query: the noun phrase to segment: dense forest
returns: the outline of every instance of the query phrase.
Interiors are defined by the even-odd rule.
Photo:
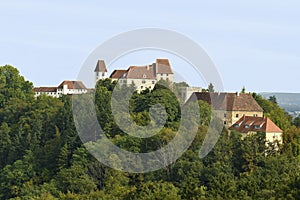
[[[186,199],[190,200],[211,199],[300,199],[300,130],[296,123],[277,104],[274,98],[265,99],[253,92],[253,96],[265,111],[265,115],[271,118],[284,132],[284,142],[277,150],[270,145],[267,149],[264,139],[264,134],[260,133],[241,139],[241,135],[235,131],[229,134],[225,128],[214,148],[204,159],[199,159],[199,150],[204,139],[211,119],[211,110],[209,105],[204,102],[198,101],[201,123],[198,128],[197,134],[191,146],[176,162],[162,169],[153,172],[143,173],[128,173],[112,169],[99,162],[87,151],[79,137],[75,127],[72,110],[72,97],[66,95],[59,98],[54,98],[47,96],[34,97],[33,84],[20,75],[18,70],[11,66],[7,65],[0,68],[0,199],[124,199],[148,199],[167,200]],[[159,133],[148,139],[132,137],[120,130],[110,112],[110,99],[116,83],[106,79],[97,83],[95,90],[95,100],[98,120],[106,135],[115,145],[134,152],[149,152],[166,145],[176,134],[181,119],[180,103],[176,99],[173,93],[166,87],[158,86],[152,91],[146,90],[140,94],[134,93],[130,101],[130,113],[135,122],[140,125],[147,125],[149,121],[149,107],[158,102],[165,106],[167,113],[167,121]]]

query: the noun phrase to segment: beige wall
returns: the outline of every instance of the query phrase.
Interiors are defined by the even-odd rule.
[[[174,75],[172,74],[156,74],[157,80],[157,81],[161,80],[170,81],[168,82],[173,82],[174,78]]]
[[[134,84],[136,88],[137,91],[140,92],[145,89],[147,88],[152,89],[153,89],[157,81],[155,80],[157,79],[119,79],[119,84],[125,84],[129,86],[129,85]],[[114,78],[113,80],[115,80]]]
[[[273,142],[278,141],[281,145],[283,142],[282,133],[275,133],[270,132],[266,133],[266,143],[271,142]]]
[[[226,125],[230,126],[237,122],[239,119],[245,115],[246,116],[252,116],[263,117],[263,112],[255,111],[227,111],[226,114],[226,120],[227,124]]]
[[[224,123],[226,126],[227,127],[231,126],[239,120],[239,119],[245,115],[246,116],[252,116],[263,117],[263,112],[253,111],[216,111],[218,118],[222,119],[225,123],[226,120],[226,124]],[[238,118],[237,116],[238,113]]]

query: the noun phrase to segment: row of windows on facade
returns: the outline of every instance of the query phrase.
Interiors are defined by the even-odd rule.
[[[255,125],[254,127],[255,129],[259,129],[263,126],[261,125]],[[234,126],[235,128],[239,128],[241,126],[239,124],[235,124]],[[245,128],[250,128],[250,126],[251,125],[247,124],[246,123]]]
[[[144,73],[142,76],[143,78],[147,78],[147,77]],[[169,74],[161,74],[162,77],[164,75],[169,76]],[[161,79],[162,81],[162,78]]]
[[[58,89],[58,92],[35,92],[38,94],[43,94],[44,93],[53,95],[58,94],[56,93],[63,91],[60,89]],[[87,91],[85,89],[77,89],[78,93],[79,92]],[[73,90],[69,89],[68,88],[68,92],[71,92]]]
[[[105,76],[105,73],[103,71],[102,76]],[[97,77],[98,77],[100,73],[97,73]]]
[[[127,80],[119,80],[120,83],[122,83],[126,84],[127,82]],[[144,84],[148,81],[144,80],[143,79],[142,84]],[[154,83],[155,85],[155,81],[151,81],[153,85]],[[134,81],[130,82],[133,84],[134,84]],[[169,81],[168,77],[166,80]],[[159,79],[162,80],[163,80],[163,78]]]
[[[239,114],[235,114],[237,115],[234,117],[239,118]],[[224,113],[224,117],[227,117],[227,115],[228,114]],[[255,114],[252,116],[256,117],[259,115]],[[241,115],[244,116],[246,114]]]

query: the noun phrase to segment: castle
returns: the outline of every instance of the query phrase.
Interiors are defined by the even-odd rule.
[[[188,104],[192,99],[192,95],[196,96],[196,99],[204,101],[211,105],[216,112],[219,118],[223,120],[224,125],[230,130],[235,130],[242,133],[243,137],[249,134],[264,132],[266,133],[266,141],[271,142],[278,141],[282,144],[282,130],[273,123],[269,118],[263,117],[263,110],[254,99],[251,94],[239,93],[231,93],[201,92],[201,88],[189,87],[183,87],[180,95]],[[139,93],[140,92],[145,89],[153,89],[156,83],[161,80],[173,83],[174,79],[174,74],[168,59],[156,59],[156,61],[150,65],[138,66],[130,66],[125,70],[118,69],[113,71],[109,76],[104,60],[98,60],[94,72],[94,80],[96,85],[97,81],[105,79],[109,77],[114,81],[118,81],[119,84],[126,85],[134,85]],[[43,94],[57,98],[63,95],[83,94],[94,91],[93,89],[89,89],[80,81],[63,81],[58,87],[38,87],[34,88],[36,98],[37,97]]]
[[[131,66],[126,70],[114,70],[109,77],[114,81],[118,81],[120,84],[131,85],[131,84],[135,86],[137,91],[139,92],[147,88],[151,90],[159,80],[163,80],[168,82],[173,83],[174,79],[174,74],[171,68],[170,63],[168,59],[156,59],[156,61],[150,65],[138,66]],[[104,61],[99,59],[94,70],[95,74],[95,84],[98,80],[107,78],[107,69]]]

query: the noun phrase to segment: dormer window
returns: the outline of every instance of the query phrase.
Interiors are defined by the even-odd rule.
[[[146,78],[146,76],[147,75],[143,74],[143,78]]]
[[[237,128],[239,127],[239,124],[235,124],[234,127]]]
[[[249,128],[250,126],[251,125],[247,124],[246,123],[245,128]]]
[[[260,129],[260,126],[259,125],[255,125],[254,128],[256,129]]]

